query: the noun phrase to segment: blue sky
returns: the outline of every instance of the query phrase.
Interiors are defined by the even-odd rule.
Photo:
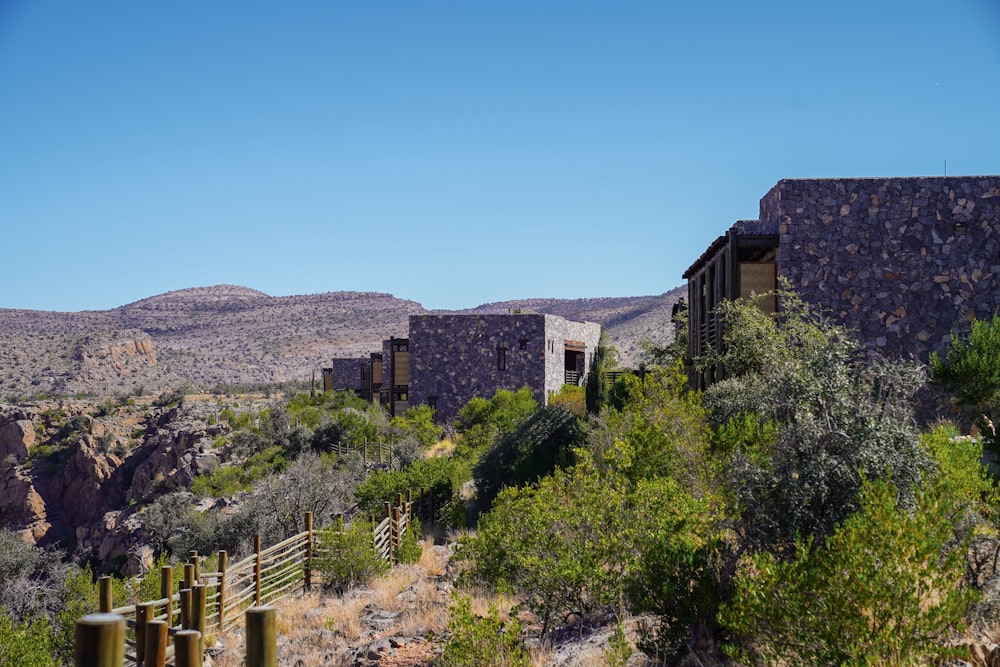
[[[439,2],[253,1],[171,2],[0,0],[0,307],[68,311],[111,308],[170,290],[223,283],[244,285],[276,296],[344,290],[388,292],[433,308],[455,309],[514,298],[630,296],[661,293],[681,284],[682,271],[736,219],[757,217],[759,199],[781,178],[941,175],[1000,174],[1000,0],[842,0],[838,2]]]

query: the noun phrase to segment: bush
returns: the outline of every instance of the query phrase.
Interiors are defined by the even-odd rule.
[[[468,463],[452,458],[437,457],[416,460],[410,467],[396,471],[376,471],[370,474],[358,488],[355,493],[361,514],[382,515],[384,501],[394,502],[397,494],[405,494],[408,490],[417,493],[421,487],[433,490],[436,498],[441,502],[446,502],[452,498],[470,474]]]
[[[541,634],[545,633],[554,621],[562,621],[574,614],[586,615],[619,601],[622,590],[622,574],[627,557],[623,490],[620,486],[601,479],[594,468],[587,461],[567,471],[556,470],[552,476],[541,479],[536,487],[507,488],[498,495],[491,511],[480,518],[477,535],[469,545],[475,564],[473,574],[488,584],[502,588],[511,587],[523,595],[524,603],[542,622]]]
[[[58,663],[55,654],[52,632],[47,622],[43,620],[36,620],[24,623],[18,623],[0,611],[0,665],[15,667],[56,667]]]
[[[322,574],[326,586],[342,592],[367,582],[388,570],[388,565],[375,550],[373,538],[373,525],[366,521],[355,521],[342,532],[336,527],[320,531],[314,566]]]
[[[702,364],[722,360],[728,377],[708,387],[703,400],[717,429],[716,443],[731,449],[724,470],[740,515],[739,529],[751,550],[792,550],[796,535],[821,538],[856,510],[863,478],[890,480],[908,503],[928,461],[921,447],[912,414],[912,396],[925,379],[918,365],[903,361],[868,361],[851,333],[827,320],[788,290],[779,292],[783,313],[776,319],[747,302],[723,302],[717,309],[725,325],[725,354],[701,360]]]
[[[534,413],[538,406],[529,387],[523,387],[515,392],[499,388],[491,399],[475,397],[459,410],[456,426],[461,435],[457,448],[467,457],[473,458],[482,450],[493,445],[497,438],[516,429],[519,425]]]
[[[422,557],[423,549],[419,541],[421,536],[422,528],[420,521],[415,516],[411,520],[407,530],[403,535],[396,556],[398,562],[408,564],[418,563]]]
[[[744,641],[728,648],[729,652],[765,664],[916,665],[954,653],[948,643],[964,627],[963,617],[975,594],[963,585],[965,549],[952,543],[954,506],[945,487],[927,489],[920,494],[915,512],[900,507],[895,488],[884,480],[863,484],[859,511],[837,526],[820,547],[808,538],[796,540],[794,557],[785,563],[764,552],[751,558],[735,581],[734,598],[719,611],[719,623]]]
[[[443,653],[434,663],[442,667],[526,667],[530,666],[529,654],[520,641],[521,627],[515,618],[505,623],[500,620],[497,609],[491,605],[486,617],[477,616],[471,612],[471,598],[455,593],[453,597],[453,603],[449,611],[449,630],[451,635]]]
[[[573,462],[573,449],[583,445],[585,440],[585,433],[579,420],[573,413],[563,407],[550,405],[537,411],[511,433],[497,440],[496,444],[483,454],[473,471],[479,502],[486,508],[502,488],[536,482],[540,478],[550,473],[557,467],[566,467]]]

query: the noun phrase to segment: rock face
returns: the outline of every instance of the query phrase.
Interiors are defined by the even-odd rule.
[[[85,337],[81,343],[78,354],[80,366],[76,377],[67,385],[68,389],[86,390],[91,393],[113,393],[114,387],[131,387],[157,365],[157,358],[152,338],[147,334],[138,330],[128,330],[109,335],[94,334]]]
[[[187,488],[198,474],[218,463],[217,458],[209,450],[216,437],[229,431],[228,424],[221,423],[215,425],[190,429],[174,430],[163,428],[147,439],[147,452],[142,463],[136,468],[127,495],[129,500],[143,500],[159,494]]]
[[[35,443],[35,436],[33,420],[36,416],[36,412],[30,409],[12,406],[0,406],[0,462],[9,461],[20,463],[27,458],[29,450]]]

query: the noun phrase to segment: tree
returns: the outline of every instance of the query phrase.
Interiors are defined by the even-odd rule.
[[[821,540],[836,525],[857,510],[862,480],[892,480],[904,504],[910,502],[927,459],[918,442],[918,434],[912,415],[912,396],[925,378],[916,363],[865,359],[857,341],[844,328],[836,326],[786,288],[777,293],[783,310],[777,318],[766,314],[749,301],[725,301],[717,309],[725,328],[725,350],[700,363],[723,362],[727,377],[707,388],[704,399],[713,426],[752,432],[753,421],[767,442],[728,437],[732,450],[724,464],[739,520],[741,547],[752,551],[792,549],[797,535]]]
[[[989,446],[995,447],[997,441],[995,428],[989,415],[1000,406],[1000,311],[989,320],[973,320],[968,338],[953,332],[944,359],[936,351],[930,355],[930,362],[932,382],[941,386],[953,394],[958,405],[973,407],[981,413],[980,426],[987,437]]]
[[[591,414],[599,414],[602,408],[608,403],[609,391],[609,383],[608,372],[617,366],[615,349],[607,345],[606,335],[602,328],[598,346],[593,355],[586,383],[586,400],[587,412]]]

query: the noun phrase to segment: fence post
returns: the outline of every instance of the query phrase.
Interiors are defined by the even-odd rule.
[[[392,532],[391,530],[393,545],[393,557],[390,563],[395,563],[398,556],[398,551],[401,546],[402,531],[401,510],[399,506],[393,508]]]
[[[168,622],[161,620],[153,620],[148,622],[146,626],[145,643],[145,658],[144,667],[165,667],[166,653],[168,630]]]
[[[200,577],[200,569],[199,556],[198,551],[194,550],[189,552],[189,563],[193,564],[194,568],[194,581],[197,582]]]
[[[190,623],[191,629],[196,630],[199,634],[199,651],[203,653],[206,624],[206,587],[200,583],[196,583],[193,588],[191,594],[191,612]]]
[[[219,570],[219,580],[217,588],[218,596],[218,629],[221,634],[224,630],[225,598],[226,590],[226,576],[228,556],[227,552],[223,550],[218,552]]]
[[[181,629],[191,629],[191,588],[182,588],[179,592],[180,622]]]
[[[174,639],[175,649],[175,661],[176,667],[202,667],[202,653],[200,652],[201,638],[201,633],[192,629],[186,629],[177,632]]]
[[[155,608],[153,604],[147,602],[136,605],[135,641],[136,659],[136,664],[142,664],[145,659],[145,648],[147,628],[147,624],[152,620],[155,615]]]
[[[197,579],[196,574],[196,566],[192,563],[184,563],[184,583],[183,588],[192,589]]]
[[[172,599],[173,591],[173,570],[171,566],[161,566],[160,585],[160,592],[161,598],[166,598],[167,600],[164,610],[166,624],[169,627],[173,625],[173,603]]]
[[[74,666],[79,667],[122,667],[124,660],[125,619],[121,616],[107,613],[99,613],[85,616],[76,622],[74,653]]]
[[[255,597],[255,606],[261,606],[261,591],[262,587],[261,576],[261,566],[262,562],[261,555],[261,537],[258,532],[254,537],[255,564],[254,571]]]
[[[99,585],[99,613],[110,613],[112,609],[112,590],[111,585],[112,581],[110,576],[101,576],[98,581]]]
[[[305,530],[307,534],[306,539],[304,590],[310,590],[312,582],[313,539],[313,512],[305,512]]]
[[[246,667],[277,667],[277,657],[276,609],[272,607],[255,607],[247,610],[246,615]]]

